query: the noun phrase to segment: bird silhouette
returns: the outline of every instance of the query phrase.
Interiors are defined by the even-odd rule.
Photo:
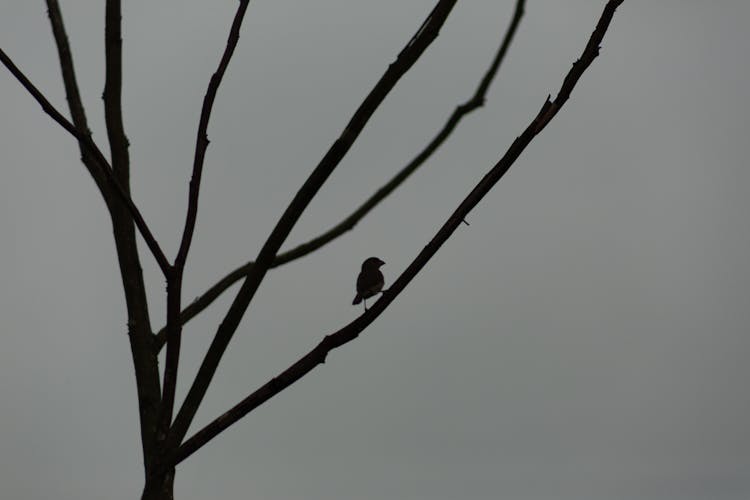
[[[367,310],[366,299],[375,295],[381,292],[384,285],[384,277],[379,268],[386,263],[377,257],[370,257],[365,260],[361,266],[361,270],[356,282],[356,295],[352,303],[354,305],[358,304],[364,300],[364,305],[365,311]]]

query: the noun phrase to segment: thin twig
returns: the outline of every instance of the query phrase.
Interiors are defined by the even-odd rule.
[[[485,175],[454,212],[424,249],[373,306],[359,317],[339,330],[327,336],[313,349],[279,375],[248,396],[234,407],[213,421],[183,443],[169,462],[173,466],[181,462],[239,419],[301,378],[318,365],[324,363],[329,352],[354,339],[383,312],[427,263],[463,221],[466,216],[503,176],[531,141],[547,124],[568,98],[576,82],[598,54],[598,49],[615,11],[624,0],[610,0],[605,7],[600,19],[581,57],[569,72],[557,97],[554,102],[546,101],[540,111],[494,167]]]
[[[203,102],[196,141],[192,175],[189,187],[189,201],[185,224],[179,250],[175,262],[176,267],[183,267],[190,247],[196,222],[201,179],[206,150],[209,143],[207,135],[207,130],[217,92],[239,40],[240,30],[250,0],[241,0],[234,17],[224,52],[216,71],[211,78]]]
[[[296,247],[277,255],[272,264],[271,269],[307,255],[322,247],[350,230],[432,156],[452,133],[463,117],[482,106],[485,102],[487,91],[494,78],[515,34],[524,12],[525,0],[517,0],[512,20],[494,57],[492,62],[482,78],[473,96],[455,109],[436,136],[405,166],[390,180],[373,194],[358,208],[339,223],[320,235]],[[197,298],[180,313],[180,321],[185,324],[213,303],[225,290],[238,281],[247,276],[254,263],[251,261],[235,269]],[[167,331],[165,326],[157,333],[154,344],[156,349],[160,350],[166,341]]]

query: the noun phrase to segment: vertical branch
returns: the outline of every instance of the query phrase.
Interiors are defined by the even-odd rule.
[[[189,187],[188,209],[180,247],[175,262],[175,267],[183,268],[191,244],[197,217],[198,203],[203,166],[206,152],[209,142],[207,135],[207,130],[215,99],[220,85],[239,41],[240,29],[250,0],[240,0],[230,31],[225,49],[217,69],[211,78],[203,101],[196,141],[192,175]]]
[[[132,354],[136,367],[141,418],[141,431],[144,450],[144,463],[148,470],[155,462],[155,442],[159,401],[159,378],[157,357],[152,347],[152,335],[144,282],[137,246],[134,224],[127,207],[122,203],[113,203],[110,211],[128,312],[128,326]],[[126,195],[130,195],[128,142],[124,131],[121,100],[122,74],[121,4],[119,0],[107,0],[105,8],[105,85],[103,95],[107,133],[110,145],[113,176]]]
[[[16,67],[16,76],[51,116],[78,139],[82,161],[94,179],[109,209],[113,223],[116,228],[114,211],[124,203],[124,207],[137,222],[158,261],[162,262],[164,257],[137,209],[115,178],[104,156],[94,143],[91,137],[75,74],[74,65],[60,8],[57,0],[47,0],[48,14],[58,54],[64,85],[73,123],[67,122]],[[122,258],[120,268],[128,306],[128,329],[137,383],[143,455],[147,465],[151,454],[151,444],[159,398],[159,380],[155,354],[150,345],[150,326],[145,294],[136,293],[139,287],[137,275],[129,275],[130,271],[122,266]]]
[[[158,421],[160,441],[165,439],[171,423],[173,412],[176,389],[177,375],[181,345],[181,329],[182,325],[178,318],[181,305],[182,272],[175,272],[167,279],[167,333],[168,337],[163,387],[160,411]]]
[[[189,186],[188,208],[180,246],[176,256],[172,275],[168,278],[167,293],[167,349],[164,376],[164,384],[161,415],[159,421],[160,434],[166,434],[170,426],[173,412],[179,362],[182,324],[180,319],[181,303],[181,287],[185,264],[193,236],[196,222],[202,173],[208,143],[207,130],[212,110],[219,87],[239,40],[240,29],[250,0],[240,0],[230,31],[225,49],[216,71],[211,78],[203,102],[197,134],[192,174]]]
[[[105,119],[110,145],[112,166],[116,176],[129,194],[129,155],[128,151],[129,143],[124,131],[122,112],[122,49],[121,26],[121,0],[107,0],[105,14],[105,43],[106,75],[103,96],[105,108]]]
[[[91,140],[91,132],[88,127],[87,119],[80,95],[70,48],[60,9],[57,0],[47,0],[48,14],[53,35],[57,49],[64,87],[73,124],[78,132]],[[85,146],[83,141],[79,141],[79,147],[81,154],[81,160],[94,180],[104,199],[108,204],[111,197],[111,193],[108,186],[106,175],[98,164],[94,154]]]

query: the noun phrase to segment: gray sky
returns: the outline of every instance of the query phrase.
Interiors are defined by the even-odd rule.
[[[750,498],[750,406],[748,354],[750,350],[750,207],[748,67],[750,3],[743,0],[626,0],[616,14],[600,54],[560,113],[406,291],[359,339],[332,353],[326,364],[226,432],[179,467],[175,495],[180,499],[316,500],[320,499],[737,500]],[[124,306],[108,216],[69,136],[46,116],[4,68],[0,73],[1,210],[0,365],[0,488],[5,499],[131,499],[141,494],[142,472],[134,381],[125,329]],[[253,1],[213,114],[200,211],[183,297],[188,302],[232,268],[254,257],[281,212],[374,83],[418,26],[435,1],[323,2]],[[525,127],[579,55],[606,2],[530,0],[520,30],[484,108],[466,119],[438,155],[351,232],[316,254],[270,272],[232,343],[199,415],[194,431],[266,381],[361,311],[350,305],[360,262],[371,254],[383,258],[388,281],[403,270],[472,187]],[[236,2],[124,2],[125,120],[131,147],[134,198],[170,256],[175,253],[182,224],[200,102],[219,57]],[[473,91],[509,21],[513,2],[460,2],[435,43],[384,103],[291,235],[287,247],[316,235],[347,214],[409,160]],[[66,105],[43,1],[6,0],[0,8],[0,44],[57,106]],[[103,2],[61,1],[94,138],[103,146]],[[230,296],[186,327],[179,396],[183,395]],[[156,328],[164,322],[164,283],[146,250],[142,253]]]

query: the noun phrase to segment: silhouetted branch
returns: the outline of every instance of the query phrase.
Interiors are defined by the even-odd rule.
[[[320,235],[283,253],[278,254],[272,263],[271,268],[277,267],[307,255],[322,247],[350,230],[373,209],[425,163],[452,133],[463,117],[483,105],[488,88],[494,78],[514,36],[524,12],[525,0],[517,0],[513,17],[499,48],[473,96],[455,109],[443,127],[421,152],[417,155],[390,180],[380,188],[357,209],[339,223]],[[229,287],[247,275],[253,265],[252,261],[235,269],[197,298],[180,313],[180,321],[184,324],[204,310]],[[167,332],[166,327],[157,333],[154,344],[159,351],[166,341]]]
[[[440,0],[424,23],[384,74],[356,111],[344,130],[296,194],[264,244],[249,273],[220,325],[181,407],[174,421],[167,444],[168,449],[176,448],[184,437],[204,396],[223,354],[261,282],[274,260],[279,249],[308,205],[353,144],[375,111],[398,81],[413,65],[437,36],[457,0]]]
[[[272,267],[276,267],[309,254],[350,230],[374,208],[398,187],[412,174],[432,156],[451,134],[464,116],[484,105],[488,88],[494,78],[514,36],[524,11],[525,0],[518,0],[515,9],[511,22],[496,53],[490,66],[484,75],[473,96],[461,105],[457,106],[443,127],[421,152],[417,155],[389,181],[379,189],[356,210],[338,224],[327,231],[309,241],[278,255],[274,261]]]
[[[183,267],[191,243],[196,221],[201,178],[205,155],[209,142],[207,135],[207,129],[217,92],[239,40],[240,30],[250,0],[241,0],[232,23],[226,46],[216,72],[211,77],[203,102],[197,135],[192,175],[189,190],[189,202],[185,225],[180,246],[175,263],[175,267]]]
[[[151,344],[151,330],[143,280],[138,265],[132,265],[133,259],[129,258],[126,265],[120,267],[125,293],[129,295],[128,312],[129,336],[137,384],[142,448],[145,464],[149,467],[156,425],[156,409],[160,401],[159,377],[158,368],[155,364]],[[74,65],[60,8],[57,0],[46,0],[51,27],[57,49],[67,101],[75,129],[92,141],[75,74]],[[120,203],[124,191],[111,188],[110,179],[116,183],[115,179],[105,171],[85,143],[78,141],[82,161],[97,185],[113,218],[113,225],[117,225],[114,216],[114,205]]]
[[[34,98],[48,115],[81,143],[93,156],[102,172],[106,177],[125,206],[155,258],[160,268],[165,275],[169,272],[170,267],[169,263],[142,216],[126,190],[114,176],[112,168],[98,147],[86,133],[80,131],[57,110],[31,82],[2,49],[0,49],[0,60],[21,84]]]
[[[167,278],[167,349],[163,379],[162,394],[158,417],[158,434],[161,439],[166,439],[171,422],[173,413],[181,346],[181,324],[179,320],[179,313],[181,306],[182,280],[183,274],[182,269],[175,267],[175,272]]]
[[[106,127],[110,146],[113,172],[125,189],[129,189],[129,143],[125,134],[122,113],[122,50],[121,27],[121,0],[107,0],[105,10],[105,83],[103,95]]]
[[[161,429],[166,432],[170,425],[173,411],[179,361],[181,329],[183,323],[180,318],[181,306],[181,289],[184,267],[192,240],[196,223],[202,172],[208,145],[207,128],[219,86],[222,80],[239,40],[240,29],[250,0],[240,0],[230,31],[227,43],[216,72],[211,77],[203,102],[197,134],[192,174],[189,186],[189,198],[185,224],[181,241],[174,265],[174,275],[168,279],[167,318],[167,350],[164,375],[164,387],[162,401]]]
[[[141,432],[144,450],[144,464],[149,468],[155,467],[159,456],[159,438],[158,417],[163,407],[158,399],[154,408],[150,392],[160,390],[158,362],[148,341],[149,336],[143,334],[150,322],[145,286],[133,218],[127,209],[118,203],[113,203],[110,208],[113,230],[127,307],[131,350],[136,371],[142,369],[142,375],[148,379],[137,380],[146,384],[143,388],[139,385],[139,410],[141,418]],[[130,168],[129,143],[124,130],[122,102],[122,65],[121,0],[105,0],[104,46],[105,50],[105,79],[103,95],[105,125],[109,142],[112,167],[111,173],[130,199]],[[167,280],[172,276],[172,268],[160,249],[156,258]],[[173,472],[167,472],[165,482],[172,483]],[[142,391],[149,391],[149,400],[144,399]],[[153,252],[157,243],[147,241]]]
[[[251,261],[236,269],[228,274],[197,298],[189,305],[184,308],[180,315],[180,320],[183,325],[199,314],[209,306],[225,291],[240,280],[246,277],[254,262]],[[167,340],[167,329],[165,325],[154,337],[154,347],[156,352],[159,352]]]
[[[58,54],[66,96],[73,123],[76,129],[92,140],[78,86],[70,49],[59,6],[57,0],[47,0],[48,15]],[[82,157],[82,161],[92,177],[106,202],[110,196],[110,191],[106,176],[101,170],[96,160],[83,143],[79,142],[79,147]]]
[[[313,349],[279,375],[274,378],[184,442],[170,461],[171,466],[178,464],[220,433],[257,407],[297,381],[318,365],[324,363],[330,351],[354,339],[381,314],[411,281],[459,226],[467,215],[503,176],[532,140],[546,125],[567,100],[574,86],[585,70],[598,55],[599,46],[615,11],[624,0],[610,0],[605,7],[601,17],[582,55],[569,72],[556,99],[551,102],[548,98],[536,116],[498,162],[479,182],[415,259],[373,306],[359,317],[339,330],[327,336]]]

